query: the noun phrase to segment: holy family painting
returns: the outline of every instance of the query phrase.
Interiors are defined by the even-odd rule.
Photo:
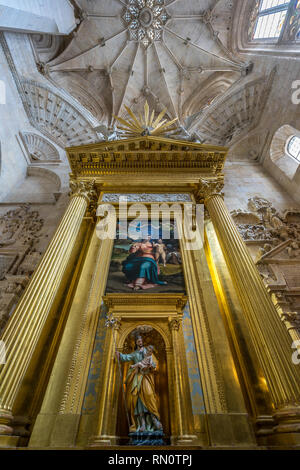
[[[118,224],[116,237],[114,244],[110,267],[107,284],[106,293],[128,293],[132,292],[149,293],[185,293],[185,289],[180,248],[178,239],[174,238],[174,224],[171,222],[167,239],[162,237],[166,235],[161,222],[154,224],[146,222],[140,222],[135,228],[131,238],[130,229],[126,239],[119,239],[119,224]]]

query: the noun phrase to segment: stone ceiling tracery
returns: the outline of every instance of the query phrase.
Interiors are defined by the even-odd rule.
[[[188,0],[111,0],[75,0],[81,11],[81,23],[67,47],[56,57],[46,64],[45,69],[50,79],[72,95],[107,127],[114,126],[114,115],[126,116],[124,105],[128,106],[136,113],[140,112],[146,99],[157,113],[166,108],[170,119],[178,118],[180,124],[186,128],[186,118],[195,114],[206,108],[220,95],[225,93],[248,72],[248,66],[230,52],[228,46],[234,3],[230,0]],[[46,56],[43,48],[44,61]]]

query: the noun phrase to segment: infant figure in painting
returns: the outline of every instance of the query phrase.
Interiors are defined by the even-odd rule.
[[[166,245],[163,243],[162,239],[159,239],[157,243],[154,243],[155,255],[155,259],[157,263],[161,260],[160,259],[162,260],[164,268],[165,266],[166,268],[167,249]]]
[[[152,345],[149,345],[146,350],[146,352],[144,358],[139,362],[130,366],[130,369],[134,369],[138,370],[143,373],[143,372],[147,372],[151,368],[155,369],[155,364],[153,360],[152,355],[154,348]]]

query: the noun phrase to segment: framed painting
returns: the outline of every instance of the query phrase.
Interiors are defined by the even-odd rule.
[[[128,293],[132,292],[149,293],[185,293],[185,288],[181,254],[179,240],[174,237],[175,231],[174,222],[168,223],[168,230],[166,230],[162,222],[154,223],[144,222],[139,222],[132,231],[128,228],[127,237],[120,238],[120,226],[118,221],[116,236],[114,243],[107,283],[106,293]]]

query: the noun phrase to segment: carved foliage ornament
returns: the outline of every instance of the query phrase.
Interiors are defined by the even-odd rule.
[[[81,181],[71,180],[70,183],[70,188],[71,190],[69,194],[71,198],[76,197],[84,197],[89,205],[94,205],[97,203],[98,195],[95,184],[95,181]]]
[[[40,217],[38,211],[32,211],[29,204],[25,204],[16,209],[8,211],[5,215],[0,217],[0,248],[11,245],[16,243],[24,245],[32,245],[34,241],[38,239],[38,233],[43,226],[44,221]]]
[[[212,180],[201,178],[194,193],[195,198],[197,203],[204,203],[208,201],[212,196],[218,195],[222,197],[223,197],[223,195],[222,191],[224,187],[224,183],[223,179],[217,178],[219,179],[212,179]]]

